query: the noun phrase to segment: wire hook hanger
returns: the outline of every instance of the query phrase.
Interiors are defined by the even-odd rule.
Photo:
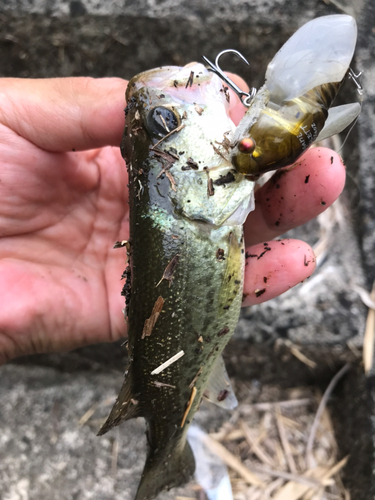
[[[353,80],[353,81],[357,87],[358,94],[361,96],[362,96],[364,91],[363,88],[363,87],[359,79],[363,73],[362,71],[361,71],[356,74],[354,72],[352,68],[350,67],[349,66],[348,74],[349,78]]]

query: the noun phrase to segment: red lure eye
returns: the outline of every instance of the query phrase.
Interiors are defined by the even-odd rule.
[[[246,154],[250,154],[255,150],[256,144],[254,140],[248,137],[246,138],[244,138],[239,142],[238,147],[239,151]]]

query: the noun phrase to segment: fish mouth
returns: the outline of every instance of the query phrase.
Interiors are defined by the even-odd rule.
[[[159,68],[141,73],[135,77],[129,82],[127,95],[128,100],[132,95],[143,87],[152,88],[160,94],[166,93],[170,97],[177,103],[204,105],[213,100],[225,100],[222,83],[218,76],[207,70],[205,66],[200,63],[191,63],[184,67],[170,66]]]

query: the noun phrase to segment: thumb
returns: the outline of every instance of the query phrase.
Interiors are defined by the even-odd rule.
[[[44,150],[55,152],[62,152],[91,149],[109,145],[119,146],[124,125],[125,92],[128,82],[119,78],[109,78],[97,79],[82,77],[78,78],[30,79],[19,79],[5,78],[0,80],[0,122],[21,136]]]

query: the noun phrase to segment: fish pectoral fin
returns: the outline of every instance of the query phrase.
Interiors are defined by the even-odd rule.
[[[357,102],[356,103],[352,103],[338,106],[330,108],[328,112],[328,116],[324,126],[317,138],[315,142],[321,141],[338,133],[339,133],[352,123],[357,118],[360,113],[361,109],[361,105]]]
[[[156,422],[149,422],[148,433],[154,436],[149,440],[149,448],[147,458],[135,499],[136,500],[153,500],[161,491],[185,484],[189,480],[193,474],[195,469],[195,460],[191,449],[186,439],[186,429],[182,430],[178,429],[174,436],[170,436],[159,443],[157,437],[158,433],[157,429],[159,425],[154,425]],[[150,446],[153,442],[155,444]]]
[[[97,435],[100,436],[104,434],[114,427],[117,426],[124,421],[141,416],[139,401],[134,396],[132,392],[132,375],[130,369],[125,378],[122,387],[115,403],[106,421],[100,429]]]
[[[238,406],[238,402],[231,385],[229,377],[227,373],[224,361],[222,356],[219,356],[214,365],[203,396],[207,400],[223,408],[230,410]]]

